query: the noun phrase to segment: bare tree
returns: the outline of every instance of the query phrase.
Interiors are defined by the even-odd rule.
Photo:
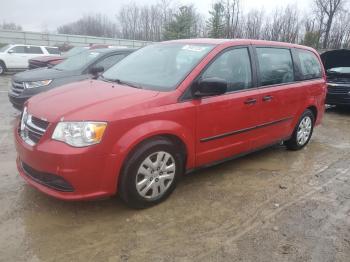
[[[15,23],[11,23],[3,22],[4,23],[0,24],[0,29],[9,30],[20,31],[22,30],[22,26],[19,25]]]
[[[86,15],[81,18],[78,21],[61,26],[57,28],[58,33],[66,34],[85,35],[95,36],[102,37],[115,37],[117,33],[116,24],[112,21],[106,16],[101,14],[97,14],[93,15]]]
[[[252,39],[261,39],[262,35],[262,27],[264,19],[264,11],[262,10],[250,10],[246,16],[245,25],[245,32],[244,37]]]
[[[328,46],[328,43],[331,29],[336,15],[340,12],[346,0],[314,0],[314,3],[317,11],[322,15],[320,23],[321,26],[324,25],[324,33],[323,44],[322,46],[325,50]]]

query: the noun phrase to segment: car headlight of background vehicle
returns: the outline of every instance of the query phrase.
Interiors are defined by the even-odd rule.
[[[24,84],[25,88],[30,89],[30,88],[34,88],[41,87],[49,85],[52,81],[53,80],[42,80],[42,81],[26,82],[24,82]]]
[[[52,136],[52,139],[64,142],[69,145],[76,147],[83,147],[91,145],[100,143],[107,125],[107,122],[59,122],[56,127]]]

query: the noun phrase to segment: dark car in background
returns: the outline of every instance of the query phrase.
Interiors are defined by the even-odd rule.
[[[322,54],[321,58],[325,68],[327,76],[328,89],[326,101],[326,104],[332,105],[343,106],[350,106],[350,50],[345,49],[336,50],[328,51]]]
[[[135,50],[133,49],[127,49],[101,49],[87,50],[76,55],[72,56],[61,63],[51,68],[40,68],[19,73],[13,76],[12,81],[12,86],[8,93],[9,99],[15,108],[22,110],[24,102],[31,97],[37,94],[68,83],[84,80],[97,75],[98,73],[108,69],[112,66],[117,63],[129,54]]]
[[[44,67],[51,67],[60,63],[66,59],[72,56],[87,50],[89,49],[91,50],[95,49],[110,48],[117,48],[117,47],[104,44],[93,44],[88,47],[86,46],[72,47],[68,52],[61,56],[61,52],[57,49],[58,50],[52,50],[53,54],[57,54],[57,56],[52,56],[36,57],[32,59],[29,60],[29,69],[34,69]],[[120,48],[124,48],[126,47],[122,47]]]

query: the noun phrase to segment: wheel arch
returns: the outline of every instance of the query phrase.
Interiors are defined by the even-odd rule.
[[[119,163],[119,167],[117,171],[116,181],[117,187],[119,181],[120,175],[127,160],[132,154],[142,143],[146,143],[158,137],[162,137],[168,139],[178,146],[182,153],[184,153],[184,161],[185,165],[184,168],[192,168],[195,161],[195,147],[194,145],[195,141],[191,131],[172,121],[159,121],[153,121],[141,124],[131,129],[120,138],[113,147],[113,154],[120,156]]]
[[[308,109],[313,113],[315,120],[316,123],[318,115],[318,110],[316,106],[315,105],[311,105],[306,108]]]

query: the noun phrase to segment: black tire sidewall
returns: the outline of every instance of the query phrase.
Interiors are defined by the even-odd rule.
[[[6,68],[5,64],[1,61],[0,62],[0,67],[2,68],[2,72],[0,69],[0,75],[3,75],[5,73],[6,69]]]
[[[157,204],[161,202],[167,198],[173,192],[176,187],[177,182],[183,171],[183,158],[175,146],[171,142],[164,139],[158,139],[142,145],[137,148],[127,160],[122,172],[121,176],[122,176],[119,182],[118,190],[121,197],[128,205],[134,208],[146,208]],[[174,179],[172,183],[165,193],[158,198],[151,200],[141,197],[137,191],[135,182],[137,173],[140,166],[143,161],[150,155],[159,151],[163,151],[171,154],[175,161],[176,167]]]

